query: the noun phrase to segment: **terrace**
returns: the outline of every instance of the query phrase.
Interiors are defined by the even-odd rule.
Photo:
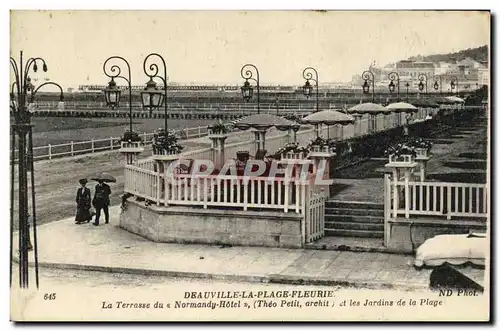
[[[396,125],[399,114],[362,116],[355,125],[322,127],[313,128],[307,125],[295,133],[288,132],[272,136],[264,142],[255,130],[255,140],[223,145],[225,134],[211,134],[212,147],[174,155],[165,154],[153,156],[126,167],[125,193],[132,197],[124,204],[125,208],[121,223],[124,228],[156,241],[175,242],[220,243],[269,246],[276,247],[303,247],[325,236],[325,206],[330,195],[334,200],[355,198],[362,202],[380,199],[384,206],[384,241],[385,247],[403,251],[408,251],[408,240],[399,238],[397,225],[424,216],[435,220],[443,217],[448,220],[458,217],[487,217],[487,189],[485,184],[441,183],[424,179],[416,180],[413,174],[406,176],[401,172],[383,175],[374,182],[370,179],[356,179],[349,183],[349,190],[341,189],[347,179],[335,177],[335,171],[371,160],[381,162],[381,153],[388,142],[401,137],[402,128]],[[337,150],[328,161],[334,184],[328,187],[315,185],[318,162],[310,155],[281,157],[286,165],[301,160],[305,163],[311,162],[306,177],[299,178],[292,170],[291,176],[281,175],[269,176],[271,156],[288,144],[294,141],[300,146],[306,146],[319,135],[333,137]],[[441,110],[442,116],[439,122],[425,120],[428,110],[420,109],[414,116],[414,122],[410,126],[411,132],[433,132],[432,126],[466,120],[467,116],[477,116],[478,109],[449,107]],[[213,160],[217,164],[233,164],[237,173],[220,173],[220,166],[209,176],[197,176],[192,173],[193,161],[203,159]],[[242,166],[257,159],[267,162],[266,170],[260,176],[245,176]],[[174,220],[179,214],[190,215],[191,232]],[[165,171],[172,163],[180,160],[187,162],[185,167],[179,167],[174,176]],[[433,231],[426,231],[418,240],[428,237]],[[429,179],[437,174],[427,172]],[[368,195],[362,192],[369,186]]]

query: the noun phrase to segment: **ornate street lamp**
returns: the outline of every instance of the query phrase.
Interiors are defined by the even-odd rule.
[[[419,82],[418,87],[421,92],[423,92],[425,87],[425,94],[427,94],[427,78],[426,74],[422,73],[418,75],[418,78]]]
[[[114,110],[114,109],[118,107],[121,93],[120,89],[117,87],[116,83],[113,78],[112,78],[110,82],[109,81],[108,86],[104,91],[105,98],[106,104],[107,106]]]
[[[397,96],[399,99],[400,89],[399,91],[400,83],[400,78],[398,73],[396,72],[392,72],[388,74],[388,79],[389,77],[390,82],[388,86],[389,87],[389,91],[391,94],[394,93],[396,86],[397,83]],[[396,84],[393,82],[396,81]]]
[[[151,116],[153,110],[159,109],[163,103],[164,109],[164,122],[166,133],[168,129],[168,118],[167,110],[168,112],[167,95],[167,67],[164,58],[160,55],[156,53],[150,53],[145,59],[143,63],[143,67],[144,73],[151,79],[147,82],[145,90],[141,93],[141,97],[143,108],[149,110]],[[159,75],[159,66],[155,63],[151,63],[148,70],[147,64],[149,57],[155,57],[160,60],[163,66],[163,77]],[[162,91],[157,89],[154,78],[159,78],[163,82],[164,90]]]
[[[256,82],[257,94],[257,102],[258,114],[260,114],[260,96],[259,92],[260,88],[259,81],[259,72],[256,66],[252,64],[245,64],[241,69],[241,77],[245,79],[245,83],[241,88],[243,98],[247,103],[252,98],[253,94],[253,87],[250,85],[249,80],[252,80]],[[252,68],[256,71],[256,78],[253,78]]]
[[[458,96],[458,80],[456,76],[451,76],[450,79],[450,85],[451,91],[453,94],[455,89],[456,89],[456,93]]]
[[[21,288],[29,288],[29,258],[28,251],[33,247],[34,253],[35,279],[37,288],[39,288],[38,261],[38,253],[36,219],[35,188],[35,183],[33,167],[33,143],[31,117],[27,103],[34,102],[35,96],[39,89],[47,85],[52,85],[60,89],[60,100],[63,101],[63,89],[58,83],[47,81],[36,88],[31,82],[29,75],[30,70],[37,72],[40,63],[44,72],[48,70],[45,60],[38,57],[28,59],[24,64],[23,59],[23,54],[21,50],[19,62],[10,56],[10,62],[15,81],[11,86],[10,101],[10,109],[14,118],[14,122],[11,126],[11,185],[10,198],[11,202],[10,219],[10,283],[12,287],[13,242],[14,222],[15,178],[15,150],[18,149],[18,202],[19,266],[19,283]],[[31,168],[31,215],[33,231],[33,245],[31,245],[28,217],[28,172]],[[16,149],[16,134],[18,146]],[[25,139],[28,134],[28,143]]]
[[[105,99],[108,107],[114,109],[118,107],[121,93],[114,80],[114,78],[120,78],[124,80],[128,83],[129,97],[129,129],[132,134],[132,95],[131,76],[131,72],[129,63],[122,57],[118,56],[109,57],[104,63],[103,68],[104,74],[112,80],[108,83],[108,87],[104,91]],[[121,69],[119,65],[114,64],[109,67],[109,72],[107,69],[107,63],[111,60],[115,60],[115,59],[123,61],[125,63],[128,70],[128,78],[121,76]]]
[[[310,83],[311,79],[314,83],[315,81],[316,89],[316,112],[320,111],[319,110],[319,101],[318,74],[316,69],[312,67],[306,67],[303,71],[303,78],[307,80],[303,88],[304,95],[308,98],[312,95],[312,91],[313,87]],[[313,72],[314,73],[314,77],[316,78],[313,78]]]
[[[371,82],[372,94],[372,102],[374,102],[374,95],[375,89],[374,74],[370,71],[364,71],[361,77],[364,81],[363,86],[362,84],[363,92],[364,94],[368,94],[370,89],[370,84]]]
[[[433,86],[435,90],[436,91],[440,90],[440,94],[442,95],[442,76],[440,75],[435,75],[433,79],[434,79],[434,83]]]

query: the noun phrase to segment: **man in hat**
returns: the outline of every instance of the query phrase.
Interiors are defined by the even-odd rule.
[[[79,180],[81,187],[77,191],[76,200],[77,208],[77,212],[75,220],[75,224],[80,224],[84,223],[89,222],[92,218],[90,211],[91,205],[91,194],[90,189],[86,187],[87,179],[84,178]]]
[[[95,188],[94,198],[93,198],[92,202],[96,210],[96,216],[95,221],[92,225],[98,226],[101,213],[101,210],[104,211],[105,219],[105,223],[108,224],[109,222],[109,209],[110,201],[109,197],[111,193],[111,189],[103,180],[99,180]]]

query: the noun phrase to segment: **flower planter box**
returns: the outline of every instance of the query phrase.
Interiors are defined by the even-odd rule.
[[[155,149],[153,152],[153,157],[155,160],[162,161],[167,161],[174,160],[178,159],[180,155],[178,153],[170,152],[165,151],[167,150],[161,149]]]
[[[122,141],[121,144],[120,152],[125,153],[140,153],[144,151],[144,146],[142,142],[143,141]]]
[[[289,152],[282,155],[282,160],[298,160],[305,159],[307,155],[303,152],[295,153],[297,152]]]
[[[311,152],[320,153],[330,153],[330,149],[328,145],[321,146],[317,145],[312,145],[311,148]]]
[[[389,164],[402,164],[400,165],[406,164],[410,165],[415,162],[412,155],[404,155],[396,156],[392,154],[390,155],[389,156]]]
[[[209,131],[208,138],[212,139],[215,138],[227,138],[228,136],[228,134],[222,133],[213,133]]]
[[[419,158],[428,158],[429,156],[429,152],[427,148],[415,148],[416,153],[416,157]]]

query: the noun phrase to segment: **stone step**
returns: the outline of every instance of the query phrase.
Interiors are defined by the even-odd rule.
[[[383,217],[384,215],[384,210],[373,209],[355,208],[331,208],[327,206],[325,209],[325,216],[328,215],[335,215],[358,216],[374,216]]]
[[[333,229],[325,228],[325,236],[351,237],[373,238],[381,238],[385,237],[383,231],[377,231],[357,230],[335,229]]]
[[[327,200],[325,204],[326,208],[339,208],[360,209],[368,209],[383,210],[385,206],[381,203],[368,202],[360,201],[349,201],[331,200]]]
[[[351,222],[327,222],[329,221],[325,222],[325,228],[327,228],[333,230],[354,230],[375,231],[383,231],[384,229],[384,224],[382,223],[373,223]]]
[[[383,224],[384,220],[383,216],[376,216],[370,215],[366,216],[354,215],[343,215],[345,214],[337,215],[325,214],[325,222],[347,222],[362,223]]]

